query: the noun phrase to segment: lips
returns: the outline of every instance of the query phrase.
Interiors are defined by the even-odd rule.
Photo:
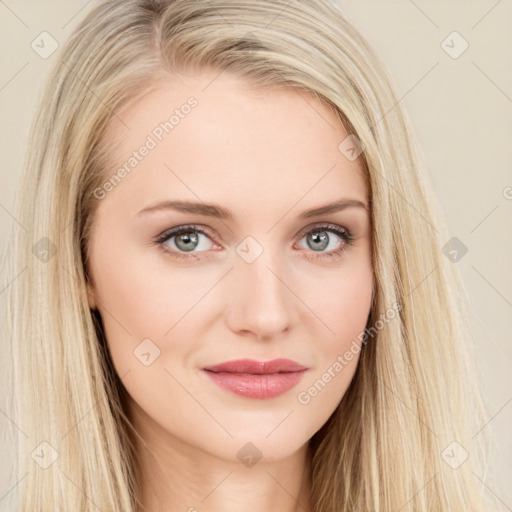
[[[203,368],[203,370],[213,382],[222,388],[238,395],[255,399],[266,399],[281,395],[296,385],[301,379],[307,368],[292,360],[282,358],[269,361],[259,361],[244,359],[227,362]]]
[[[300,371],[306,369],[305,367],[298,363],[289,359],[280,358],[269,361],[259,361],[247,359],[243,359],[231,361],[203,368],[208,371],[243,374],[241,373],[258,375]]]

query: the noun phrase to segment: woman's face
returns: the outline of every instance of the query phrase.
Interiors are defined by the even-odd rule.
[[[358,359],[359,335],[365,329],[371,305],[373,279],[370,221],[367,205],[368,191],[361,164],[335,114],[309,93],[279,90],[259,93],[228,73],[198,74],[169,81],[114,117],[105,136],[117,165],[106,170],[104,184],[94,192],[97,209],[90,241],[88,270],[92,279],[90,306],[99,309],[114,365],[130,397],[129,408],[136,426],[163,446],[183,443],[220,458],[235,461],[246,453],[272,461],[288,456],[305,445],[334,412],[354,375]],[[253,360],[253,366],[235,365],[217,373],[205,368],[240,359]],[[277,359],[288,359],[299,365],[267,367],[260,363]],[[345,207],[325,208],[340,201]],[[324,212],[306,213],[324,207]]]

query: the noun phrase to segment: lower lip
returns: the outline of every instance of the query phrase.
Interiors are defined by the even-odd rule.
[[[205,372],[217,385],[234,393],[248,398],[261,399],[271,398],[280,395],[284,393],[298,384],[306,370],[299,371],[257,375],[255,374],[242,374],[219,372],[218,373],[205,370]]]

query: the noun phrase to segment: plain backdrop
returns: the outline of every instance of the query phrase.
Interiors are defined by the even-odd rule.
[[[407,108],[429,164],[433,183],[451,233],[467,246],[468,251],[458,263],[471,301],[473,327],[478,341],[477,356],[491,419],[483,428],[493,428],[496,436],[496,448],[492,462],[499,472],[499,483],[490,489],[512,510],[512,439],[510,426],[512,422],[512,313],[512,171],[512,31],[510,25],[512,6],[511,0],[458,0],[454,1],[398,0],[340,0],[346,12],[378,51],[401,91],[401,101]],[[58,52],[44,59],[30,45],[41,38],[41,32],[47,32],[61,45],[78,22],[96,2],[85,0],[0,0],[1,65],[0,70],[0,109],[2,113],[0,131],[1,182],[0,197],[0,251],[6,251],[7,232],[14,221],[12,203],[19,181],[29,126],[41,84]],[[3,440],[0,449],[0,507],[6,503],[16,482],[9,474],[13,454],[10,442]],[[11,421],[4,405],[4,398],[11,392],[1,380],[0,425],[2,429]],[[8,347],[2,342],[0,375],[4,375],[10,364]],[[0,289],[0,299],[4,308],[4,295]]]

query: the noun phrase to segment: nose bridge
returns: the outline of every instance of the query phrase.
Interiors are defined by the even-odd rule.
[[[237,249],[232,278],[235,282],[235,292],[232,297],[231,309],[231,328],[240,331],[251,331],[260,338],[278,335],[289,327],[292,321],[293,295],[285,284],[288,273],[285,269],[285,262],[279,247],[270,247],[270,241],[264,246],[249,237]]]

